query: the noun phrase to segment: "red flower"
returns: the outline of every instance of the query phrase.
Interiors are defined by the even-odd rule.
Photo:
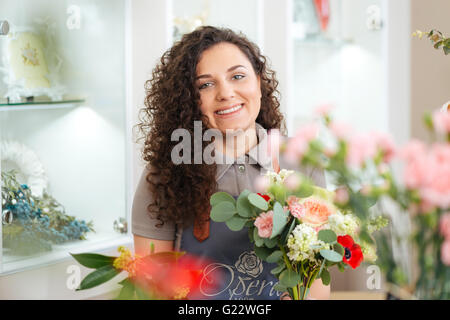
[[[343,236],[338,236],[337,238],[337,242],[343,246],[345,251],[345,253],[343,257],[343,262],[349,265],[354,269],[358,267],[363,260],[363,256],[362,251],[359,245],[355,243],[354,242],[351,236],[347,235]]]
[[[263,198],[268,202],[270,201],[270,196],[261,194],[262,193],[256,193]]]

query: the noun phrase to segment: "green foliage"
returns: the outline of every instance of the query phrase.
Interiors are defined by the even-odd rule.
[[[99,254],[89,253],[84,253],[80,254],[71,254],[72,257],[79,263],[84,266],[88,268],[98,268],[110,265],[112,266],[114,261],[115,257],[107,256]]]

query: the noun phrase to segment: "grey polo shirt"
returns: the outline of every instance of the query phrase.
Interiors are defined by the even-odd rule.
[[[252,191],[256,190],[254,184],[257,177],[272,169],[272,158],[265,147],[268,141],[268,136],[267,132],[260,124],[256,123],[256,129],[258,140],[258,144],[254,147],[243,157],[236,159],[224,158],[223,164],[217,164],[216,178],[218,185],[216,192],[223,191],[228,193],[234,196],[238,196],[245,189]],[[154,198],[150,190],[146,177],[149,172],[149,168],[145,168],[142,174],[135,193],[132,208],[132,234],[151,239],[175,241],[175,249],[179,248],[182,234],[182,230],[177,230],[175,224],[165,222],[162,227],[156,227],[159,221],[150,217],[147,208]],[[312,179],[317,186],[325,187],[325,178],[323,172],[290,164],[281,156],[279,162],[280,169],[286,169],[300,171],[308,177]]]

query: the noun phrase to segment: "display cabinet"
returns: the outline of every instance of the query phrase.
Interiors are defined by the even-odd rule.
[[[244,33],[259,46],[277,75],[281,97],[281,111],[285,114],[290,136],[301,123],[307,122],[315,106],[325,103],[335,104],[337,118],[354,123],[357,128],[375,128],[391,132],[402,142],[409,137],[408,46],[408,0],[331,0],[327,1],[307,0],[88,0],[20,0],[0,2],[0,21],[9,21],[8,35],[0,35],[0,142],[2,197],[1,209],[0,298],[88,298],[113,290],[113,286],[84,295],[75,291],[71,276],[76,264],[68,253],[101,252],[113,255],[120,244],[132,247],[130,211],[134,190],[144,165],[132,132],[145,97],[144,84],[163,52],[185,33],[202,24],[225,26]],[[364,290],[366,277],[363,273],[359,282],[360,286],[346,287],[336,283],[335,289]],[[322,11],[319,15],[316,6],[327,5]],[[81,269],[81,277],[89,271]]]
[[[72,259],[69,253],[101,251],[131,242],[131,234],[128,226],[130,202],[129,192],[131,163],[127,160],[131,141],[129,134],[131,124],[127,111],[125,30],[127,1],[119,0],[72,1],[34,0],[0,2],[1,20],[9,22],[8,34],[0,35],[1,64],[0,99],[0,147],[2,200],[1,205],[2,221],[1,225],[0,280],[8,275],[38,269]]]

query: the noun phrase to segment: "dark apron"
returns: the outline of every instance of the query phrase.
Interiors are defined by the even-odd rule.
[[[180,250],[197,257],[206,262],[206,266],[203,270],[203,275],[199,293],[189,295],[188,299],[235,300],[278,300],[281,293],[272,288],[279,281],[270,272],[278,264],[264,262],[256,256],[253,250],[254,244],[249,241],[248,230],[245,226],[241,231],[231,231],[224,222],[215,222],[210,220],[210,237],[200,243],[193,235],[193,226],[183,229]]]

